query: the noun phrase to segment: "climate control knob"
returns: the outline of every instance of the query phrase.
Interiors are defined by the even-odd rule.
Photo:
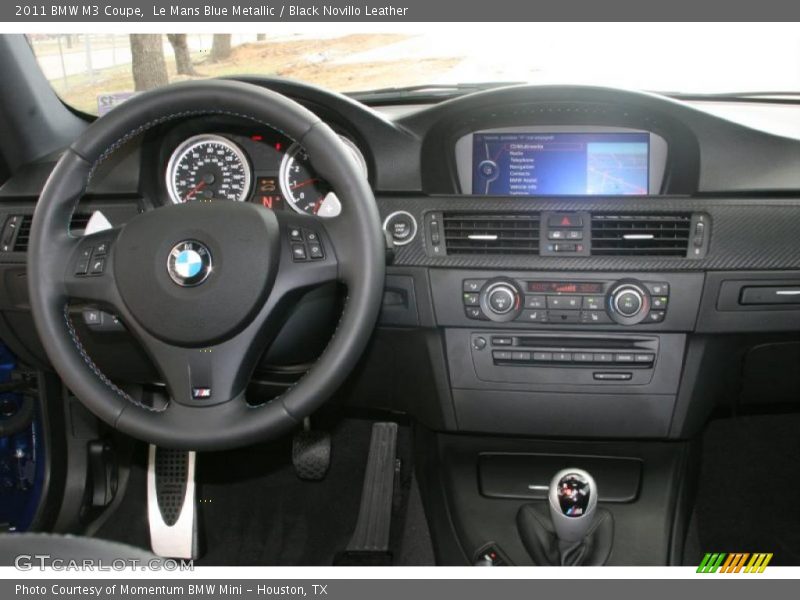
[[[613,286],[609,293],[609,314],[615,322],[625,325],[632,325],[641,322],[646,317],[650,307],[650,299],[645,287],[637,281],[622,281]]]
[[[515,284],[504,280],[489,282],[482,291],[480,297],[480,303],[482,311],[489,319],[500,322],[513,320],[519,312],[520,306],[520,293]]]

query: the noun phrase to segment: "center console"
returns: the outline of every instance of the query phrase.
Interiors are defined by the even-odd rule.
[[[667,436],[677,396],[688,332],[694,329],[704,281],[703,273],[626,273],[491,271],[432,269],[429,274],[437,323],[443,330],[455,414],[460,430],[538,436],[567,436],[597,438],[657,438]]]

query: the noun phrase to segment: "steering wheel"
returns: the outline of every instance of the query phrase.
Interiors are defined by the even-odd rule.
[[[360,167],[336,134],[314,114],[284,96],[250,84],[231,81],[183,82],[136,96],[92,124],[61,157],[48,180],[35,209],[27,262],[31,310],[47,355],[65,384],[90,411],[114,428],[145,441],[165,447],[198,450],[226,449],[269,439],[290,430],[328,399],[350,372],[366,346],[378,316],[384,281],[385,242],[374,197]],[[340,215],[331,219],[272,211],[254,203],[225,201],[193,202],[146,211],[117,228],[78,238],[69,235],[70,218],[98,166],[127,141],[168,120],[224,114],[281,131],[305,148],[316,172],[330,183],[343,203]],[[343,282],[348,294],[338,326],[328,346],[307,374],[280,396],[256,407],[246,402],[244,392],[259,358],[275,337],[288,310],[304,291],[329,281]],[[151,358],[169,392],[169,401],[148,404],[132,396],[105,376],[88,354],[73,325],[69,309],[71,301],[84,301],[114,313]]]

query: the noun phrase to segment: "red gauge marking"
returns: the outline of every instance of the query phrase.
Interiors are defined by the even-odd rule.
[[[184,202],[189,200],[206,185],[206,181],[202,181],[192,188],[184,197]]]
[[[310,184],[317,182],[319,180],[316,178],[311,178],[298,183],[291,186],[290,187],[291,190],[295,190]]]

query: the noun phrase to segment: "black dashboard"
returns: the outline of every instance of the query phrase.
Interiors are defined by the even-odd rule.
[[[796,234],[800,197],[800,142],[724,120],[687,103],[655,95],[592,87],[518,86],[475,93],[433,104],[372,108],[350,98],[301,84],[252,78],[248,81],[285,93],[317,113],[339,133],[374,190],[384,227],[393,242],[380,330],[363,366],[367,376],[351,390],[353,397],[378,398],[391,408],[406,410],[437,429],[535,435],[668,438],[685,436],[708,410],[714,370],[729,368],[719,334],[780,334],[800,329],[800,240]],[[304,150],[280,132],[217,116],[161,125],[120,149],[99,171],[72,221],[77,232],[97,209],[113,224],[172,202],[244,201],[331,218],[349,206],[317,176]],[[45,363],[27,308],[24,260],[30,220],[37,197],[57,157],[53,155],[23,169],[0,188],[1,337],[31,362]],[[329,296],[315,296],[298,305],[266,366],[302,366],[311,363],[325,336],[311,331],[334,314]],[[149,374],[122,328],[93,314],[82,330],[92,345],[133,359],[108,360],[105,369],[118,378],[140,381]]]

